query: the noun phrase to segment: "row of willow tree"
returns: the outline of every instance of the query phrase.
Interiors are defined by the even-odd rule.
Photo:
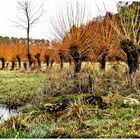
[[[63,68],[63,63],[66,62],[73,63],[75,68],[74,67],[74,72],[77,73],[81,71],[81,65],[83,61],[100,62],[101,69],[105,70],[106,61],[126,61],[128,65],[130,74],[134,72],[138,69],[139,65],[140,45],[140,2],[134,2],[131,3],[127,2],[118,2],[118,13],[114,14],[107,12],[105,16],[99,16],[89,21],[84,24],[83,22],[85,19],[86,15],[84,6],[82,6],[77,2],[74,9],[74,5],[69,6],[65,9],[64,13],[62,12],[57,18],[52,20],[51,24],[53,29],[53,34],[55,35],[56,39],[50,42],[44,40],[34,41],[30,39],[30,26],[36,22],[40,18],[41,14],[38,15],[34,20],[27,16],[31,14],[27,11],[31,8],[31,2],[20,2],[19,5],[21,10],[25,11],[25,16],[27,21],[27,25],[18,24],[26,29],[27,33],[27,40],[16,39],[10,42],[5,42],[5,43],[1,41],[0,46],[0,59],[2,63],[2,69],[6,68],[5,67],[5,62],[10,60],[12,63],[12,69],[14,69],[15,62],[18,61],[19,65],[19,68],[21,68],[21,61],[23,62],[25,68],[27,68],[27,60],[30,68],[33,64],[37,63],[38,67],[41,67],[41,63],[42,61],[46,62],[47,67],[53,64],[54,61],[60,62],[60,67]]]

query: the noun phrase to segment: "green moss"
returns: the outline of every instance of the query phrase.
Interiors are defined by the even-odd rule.
[[[73,94],[68,94],[61,96],[52,97],[47,99],[46,102],[54,103],[55,102],[62,98],[64,96],[68,97],[72,99],[76,99],[82,97],[89,96],[91,94],[85,93],[75,93]]]

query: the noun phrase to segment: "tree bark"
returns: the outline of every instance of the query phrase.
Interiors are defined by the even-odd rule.
[[[35,57],[37,60],[38,67],[41,68],[41,62],[40,57],[40,53],[37,53],[35,56]]]
[[[60,62],[60,68],[63,69],[63,64],[65,56],[64,52],[59,52]]]
[[[33,63],[31,58],[31,54],[28,53],[27,55],[29,63],[29,69],[31,67],[32,63]]]
[[[25,9],[27,20],[27,54],[29,65],[29,69],[31,67],[32,63],[30,51],[30,21],[28,13],[29,15],[28,10],[27,8]]]
[[[45,55],[45,57],[46,67],[49,67],[49,62],[50,58],[49,55]]]
[[[138,70],[139,65],[138,61],[139,57],[139,51],[138,47],[135,46],[132,41],[127,39],[128,40],[122,40],[120,43],[121,47],[125,53],[127,57],[127,62],[129,69],[129,74],[133,74],[131,73],[136,72],[137,68]]]
[[[18,62],[19,68],[20,70],[21,66],[21,60],[20,56],[18,56],[16,57]]]
[[[23,64],[25,71],[27,68],[27,63],[25,61]]]
[[[68,56],[68,60],[70,67],[72,63],[72,59],[71,56]]]
[[[54,60],[55,59],[51,59],[50,66],[51,68],[53,66]]]
[[[81,60],[80,62],[77,58],[76,60],[74,60],[75,69],[74,72],[76,73],[80,72],[81,68]]]
[[[73,58],[75,67],[74,72],[76,73],[80,72],[81,68],[81,63],[80,56],[78,51],[77,46],[71,46],[69,50],[69,52],[72,57]]]
[[[106,62],[106,56],[104,54],[100,59],[99,61],[100,65],[100,69],[103,70],[105,70]]]
[[[5,59],[3,58],[0,59],[2,63],[1,71],[2,70],[6,69],[5,68]]]
[[[99,61],[100,65],[100,69],[103,70],[105,70],[106,64],[106,59],[108,52],[108,50],[106,49],[104,50],[103,51],[103,55],[102,53],[101,57]]]
[[[15,68],[15,60],[10,61],[12,62],[12,65],[10,70],[14,70]]]

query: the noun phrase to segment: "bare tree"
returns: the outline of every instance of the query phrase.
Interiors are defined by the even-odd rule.
[[[17,17],[17,21],[15,21],[13,22],[17,25],[16,26],[22,29],[25,29],[27,34],[27,55],[29,63],[29,68],[32,64],[32,63],[30,51],[30,33],[31,29],[34,25],[38,23],[39,20],[43,13],[42,6],[42,4],[39,6],[34,5],[31,1],[19,1],[17,2],[18,6],[17,7],[20,15],[18,16]]]

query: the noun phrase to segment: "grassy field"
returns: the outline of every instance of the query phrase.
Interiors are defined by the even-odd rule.
[[[26,102],[30,102],[35,96],[40,95],[40,97],[42,92],[43,94],[43,85],[45,82],[47,78],[47,74],[45,73],[30,73],[15,71],[0,71],[0,102],[8,105],[13,103],[14,104],[24,105]]]
[[[61,71],[56,69],[51,69],[46,72],[33,72],[5,71],[0,71],[0,102],[7,105],[12,106],[22,106],[20,114],[11,118],[3,123],[0,124],[0,137],[3,138],[70,138],[140,138],[140,104],[132,105],[124,104],[124,99],[127,97],[131,97],[140,100],[140,71],[137,72],[136,75],[130,76],[124,73],[124,69],[122,69],[120,65],[119,70],[113,69],[107,69],[106,72],[101,72],[96,69],[86,70],[91,64],[89,66],[85,66],[79,75],[78,79],[74,80],[70,69],[65,69]],[[66,96],[74,98],[88,95],[90,94],[85,92],[88,88],[82,89],[88,86],[88,75],[89,73],[93,81],[92,86],[92,94],[100,95],[107,104],[107,109],[101,109],[96,106],[84,104],[81,100],[71,103],[67,109],[58,113],[51,113],[46,110],[45,105],[47,103],[56,101],[65,95]]]

